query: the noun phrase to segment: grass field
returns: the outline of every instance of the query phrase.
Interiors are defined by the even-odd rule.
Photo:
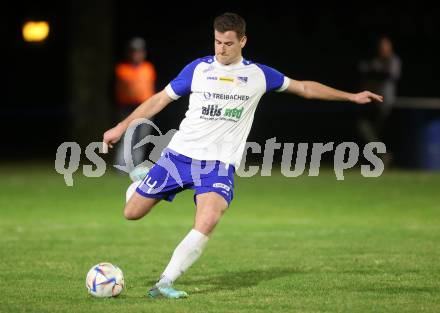
[[[73,187],[66,187],[62,177],[53,170],[53,165],[22,165],[5,164],[0,166],[0,312],[290,312],[440,312],[440,173],[391,171],[378,178],[363,178],[357,170],[347,173],[345,181],[337,181],[332,171],[324,171],[317,177],[286,178],[280,175],[237,179],[235,199],[198,262],[178,281],[177,286],[190,294],[190,298],[181,300],[147,299],[144,295],[166,265],[175,246],[191,228],[194,210],[191,190],[179,195],[173,203],[161,203],[142,221],[125,221],[121,215],[128,178],[109,173],[100,178],[87,178],[75,174]],[[88,295],[85,286],[85,276],[89,268],[100,261],[109,261],[121,267],[125,275],[127,286],[122,295],[114,299],[95,299]]]

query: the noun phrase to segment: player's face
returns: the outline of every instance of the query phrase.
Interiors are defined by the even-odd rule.
[[[246,35],[239,40],[235,31],[227,31],[223,33],[215,30],[215,52],[216,58],[220,63],[225,65],[232,64],[237,62],[241,59],[242,55],[241,51],[245,45],[247,40]]]

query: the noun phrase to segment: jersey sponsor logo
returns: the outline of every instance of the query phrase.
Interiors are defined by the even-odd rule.
[[[222,111],[222,109],[217,107],[219,106],[217,105],[209,105],[205,107],[204,105],[202,108],[202,113],[203,115],[212,116],[220,116]]]
[[[240,87],[244,87],[243,86],[247,85],[248,79],[248,77],[246,76],[237,76],[237,81],[236,85]]]
[[[220,100],[236,100],[245,101],[249,100],[250,96],[246,95],[232,94],[223,94],[207,92],[204,92],[203,95],[206,101],[207,100],[211,99]]]
[[[247,83],[248,79],[248,77],[242,76],[238,76],[237,78],[240,82]]]
[[[219,77],[219,80],[224,82],[228,82],[230,83],[234,82],[234,78],[230,77]]]
[[[202,115],[207,116],[216,117],[220,117],[220,115],[222,119],[234,120],[236,121],[240,119],[244,110],[244,107],[238,108],[234,108],[232,109],[226,108],[223,114],[222,113],[223,109],[218,107],[218,105],[209,105],[207,106],[203,106],[202,109]]]
[[[224,189],[229,192],[230,191],[230,187],[225,184],[221,183],[214,183],[212,186],[215,188],[219,188]]]
[[[242,109],[233,108],[235,109],[226,109],[224,115],[226,117],[231,117],[237,119],[237,120],[241,118],[242,113],[244,109],[244,107],[240,108]]]

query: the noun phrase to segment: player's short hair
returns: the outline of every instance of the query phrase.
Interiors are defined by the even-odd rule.
[[[246,22],[242,17],[235,13],[227,12],[215,18],[214,23],[214,30],[223,33],[229,31],[235,31],[237,35],[238,39],[240,39],[245,36],[246,30]]]

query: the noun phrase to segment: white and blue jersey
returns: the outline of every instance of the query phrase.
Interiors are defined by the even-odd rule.
[[[206,57],[197,60],[186,66],[179,74],[165,89],[168,95],[173,99],[189,94],[189,106],[184,119],[176,133],[160,158],[137,188],[137,192],[146,197],[163,199],[172,201],[176,194],[185,189],[195,189],[194,201],[197,195],[208,192],[215,192],[224,198],[229,205],[233,198],[234,192],[234,171],[239,165],[252,124],[257,105],[263,94],[271,90],[282,91],[288,87],[289,79],[277,71],[269,67],[244,60],[232,65],[223,65],[217,62],[215,57]]]
[[[170,97],[175,100],[184,95],[190,95],[188,109],[178,130],[167,147],[178,153],[197,160],[218,160],[226,164],[232,164],[235,168],[239,166],[253,121],[255,111],[259,101],[263,94],[272,90],[283,91],[288,87],[289,79],[279,72],[267,66],[251,62],[244,59],[237,63],[230,65],[223,65],[216,61],[215,57],[210,56],[198,59],[189,64],[166,86],[165,90]]]

